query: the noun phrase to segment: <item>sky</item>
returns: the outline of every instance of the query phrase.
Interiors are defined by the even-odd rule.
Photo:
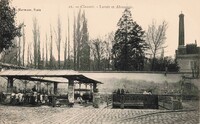
[[[29,43],[33,42],[33,37],[32,32],[33,26],[33,18],[36,17],[38,21],[40,28],[41,36],[41,40],[42,44],[46,41],[45,39],[46,33],[48,37],[50,30],[50,25],[52,26],[53,30],[57,31],[57,25],[58,15],[61,19],[62,31],[62,42],[64,42],[67,35],[68,16],[69,17],[70,33],[71,34],[70,38],[72,43],[73,16],[77,14],[80,8],[85,11],[86,17],[88,21],[88,26],[90,40],[91,39],[102,37],[111,32],[115,32],[117,29],[117,23],[122,15],[125,8],[123,7],[131,7],[131,11],[133,20],[137,22],[143,29],[143,30],[147,30],[149,25],[151,25],[153,20],[158,24],[162,24],[162,21],[166,21],[168,24],[166,35],[167,39],[166,40],[165,56],[170,56],[174,57],[176,48],[178,47],[178,28],[179,14],[182,12],[185,16],[184,15],[185,27],[185,44],[194,43],[197,41],[198,46],[200,46],[200,30],[199,32],[200,24],[200,6],[200,0],[136,0],[74,0],[38,0],[12,0],[12,6],[16,8],[17,14],[16,19],[18,24],[24,22],[26,26],[25,27],[25,31],[26,39]],[[54,47],[55,53],[57,49]]]

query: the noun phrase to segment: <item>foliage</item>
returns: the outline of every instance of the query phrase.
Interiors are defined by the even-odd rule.
[[[108,70],[112,67],[111,64],[111,49],[112,45],[111,42],[113,41],[113,37],[114,37],[112,33],[110,33],[103,38],[97,38],[90,41],[91,45],[90,43],[91,53],[91,66],[92,68],[90,69],[97,71],[103,71]]]
[[[67,36],[66,38],[64,48],[64,62],[63,69],[67,69]]]
[[[77,19],[74,18],[75,22],[74,20],[74,69],[79,70],[90,70],[90,52],[89,39],[89,35],[87,25],[87,20],[85,16],[85,12],[81,13],[81,9],[78,14]]]
[[[144,32],[142,29],[142,27],[137,24],[132,18],[131,12],[129,9],[125,9],[125,10],[123,13],[123,14],[118,23],[118,28],[115,34],[114,41],[115,42],[113,46],[112,53],[113,53],[114,65],[116,70],[126,71],[137,70],[143,70],[144,64],[144,58],[145,56],[144,51],[146,48],[146,44],[144,40]]]
[[[103,54],[106,52],[104,50],[105,46],[104,48],[103,43],[101,39],[98,38],[91,41],[92,56],[94,60],[93,63],[93,70],[99,71],[99,69],[100,71],[102,67],[101,62],[102,58],[103,60]]]
[[[53,39],[52,33],[52,29],[50,25],[50,56],[49,69],[53,69],[54,64],[53,63],[54,58],[53,55],[53,44],[52,37]]]
[[[18,27],[16,26],[15,21],[15,14],[16,16],[15,8],[10,7],[9,2],[11,1],[7,0],[1,0],[0,3],[0,53],[5,50],[9,48],[9,47],[13,45],[13,40],[16,36],[20,36],[21,35],[20,33],[21,25]]]
[[[168,57],[163,57],[165,58],[159,58],[154,60],[155,62],[156,67],[155,65],[154,70],[155,71],[166,71],[165,69],[166,69],[167,66],[167,70],[169,72],[178,72],[179,70],[178,64],[177,64],[176,60],[172,59],[174,58]]]
[[[36,23],[38,23],[36,18],[33,18],[33,31],[32,29],[33,35],[33,41],[34,55],[34,67],[37,68],[38,62],[37,64],[38,56],[38,47],[37,49],[38,45],[38,24]]]
[[[82,26],[81,35],[82,33],[81,37],[80,48],[79,47],[80,53],[79,55],[80,59],[80,70],[82,70],[89,71],[90,69],[90,52],[89,39],[89,35],[87,25],[87,20],[85,16],[85,12],[83,12],[82,17]]]
[[[17,59],[18,55],[19,52],[17,51],[19,51],[17,45],[14,45],[14,47],[10,47],[9,49],[5,50],[5,54],[2,55],[1,61],[5,63],[10,63],[11,64],[18,65],[18,57]],[[15,42],[12,44],[16,44],[16,40]]]
[[[75,37],[74,36],[75,40],[76,48],[75,47],[76,52],[77,50],[76,55],[74,55],[76,59],[75,62],[76,60],[76,65],[75,65],[77,70],[79,70],[80,66],[80,46],[81,42],[80,44],[81,40],[81,10],[79,10],[79,11],[76,22],[76,26]]]
[[[55,35],[56,37],[56,44],[58,52],[58,67],[60,70],[61,65],[60,64],[60,57],[61,43],[61,32],[62,34],[61,29],[61,25],[60,16],[58,16],[58,20],[57,24],[58,22],[57,29],[57,35]]]

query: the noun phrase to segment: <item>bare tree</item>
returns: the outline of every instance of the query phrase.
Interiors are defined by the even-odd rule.
[[[18,53],[19,51],[18,56],[18,65],[21,66],[21,37],[19,37],[18,48]]]
[[[155,60],[157,53],[165,47],[167,46],[164,46],[166,38],[167,23],[165,21],[161,22],[163,23],[157,26],[154,20],[150,26],[149,26],[147,31],[146,34],[146,41],[153,56],[152,65],[151,69],[153,72],[155,64]]]
[[[36,18],[33,18],[33,31],[32,29],[33,34],[33,38],[34,44],[33,42],[34,54],[34,67],[36,68],[37,67],[38,53],[38,48],[37,50],[38,46],[38,42],[37,44],[38,36],[38,29],[37,25],[38,27],[37,20]]]
[[[78,71],[80,67],[80,54],[81,40],[81,32],[82,34],[81,29],[81,10],[79,10],[78,16],[76,22],[77,20],[76,31],[76,39],[77,47],[76,45],[77,49],[76,47],[77,52],[76,59],[77,59],[76,62],[76,67]]]
[[[69,15],[68,18],[68,29],[67,33],[68,33],[65,40],[64,51],[64,64],[63,68],[65,69],[69,69],[70,67],[70,28]]]
[[[41,47],[40,42],[40,31],[38,27],[37,36],[38,34],[38,38],[37,42],[38,40],[37,45],[38,49],[37,47],[38,52],[36,53],[38,53],[37,58],[37,63],[39,70],[41,67],[41,54],[40,45]]]
[[[67,63],[67,36],[66,38],[64,48],[64,64],[63,69],[66,69]]]
[[[25,44],[26,46],[25,41],[25,35],[24,31],[25,33],[24,29],[24,25],[22,29],[23,43],[23,47],[22,60],[23,60],[22,64],[24,67],[25,63],[25,47],[26,49]]]
[[[45,52],[44,48],[45,46],[43,42],[42,53],[42,67],[44,70],[45,63],[45,59],[44,50]]]
[[[31,52],[31,43],[28,44],[27,55],[27,66],[30,66],[31,62],[30,64]]]
[[[56,42],[58,53],[58,67],[60,70],[60,58],[61,44],[61,25],[60,16],[58,16],[58,20],[57,24],[58,22],[57,29]]]
[[[92,53],[94,60],[94,70],[97,70],[98,71],[102,69],[103,67],[102,66],[104,65],[101,65],[101,61],[105,58],[105,48],[104,43],[101,39],[97,38],[98,39],[95,39],[91,41],[92,43],[91,47],[92,51]]]
[[[49,66],[48,65],[48,46],[47,41],[48,43],[47,35],[46,33],[46,55],[45,59],[46,57],[46,62],[45,67]]]
[[[112,45],[112,44],[114,40],[114,32],[109,33],[107,36],[106,34],[106,38],[104,42],[105,46],[105,49],[106,53],[105,51],[106,54],[107,64],[106,68],[110,69],[111,67],[112,51],[111,53]]]
[[[78,69],[77,68],[76,66],[77,64],[77,56],[76,58],[77,54],[77,50],[76,52],[77,48],[76,35],[76,19],[74,14],[74,19],[73,32],[73,40],[74,54],[74,70]]]
[[[70,67],[70,26],[69,15],[68,18],[68,70]]]
[[[52,34],[52,29],[50,24],[50,67],[52,70],[53,64],[53,47]]]
[[[50,59],[49,68],[52,69],[56,69],[57,67],[57,62],[53,54],[53,42],[52,29],[50,24]]]

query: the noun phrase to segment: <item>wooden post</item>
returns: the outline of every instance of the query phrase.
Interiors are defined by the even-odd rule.
[[[74,80],[70,79],[69,78],[68,91],[68,95],[69,105],[72,107],[74,103]]]
[[[24,88],[25,91],[23,92],[26,93],[27,89],[27,85],[28,81],[25,80],[24,82],[25,86],[25,90]]]
[[[13,92],[13,84],[14,80],[13,82],[13,77],[8,77],[7,88],[7,92]]]
[[[49,82],[47,82],[47,95],[49,95]]]
[[[100,94],[98,92],[97,88],[97,84],[95,83],[93,83],[93,107],[98,108],[99,108],[100,100]]]
[[[57,95],[57,91],[58,83],[54,82],[54,94]]]
[[[79,81],[79,89],[78,93],[80,94],[81,92],[80,91],[81,87],[81,83]]]
[[[58,83],[54,82],[54,95],[52,95],[52,106],[55,107],[56,105],[56,101],[57,89]]]
[[[97,86],[97,84],[95,83],[93,83],[93,92],[96,92]]]
[[[90,90],[92,93],[92,84],[90,84]]]
[[[79,83],[79,89],[81,89],[81,83]]]

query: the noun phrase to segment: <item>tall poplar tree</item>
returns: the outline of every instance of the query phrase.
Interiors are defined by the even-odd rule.
[[[67,36],[66,38],[64,48],[64,62],[63,69],[67,69]]]
[[[56,43],[58,52],[58,66],[59,70],[61,66],[60,60],[60,56],[61,52],[60,54],[61,50],[61,25],[60,16],[58,16],[58,20],[57,24],[58,22],[57,28],[58,32],[57,33],[57,38],[56,41],[57,39]]]
[[[76,58],[77,54],[77,48],[76,35],[76,19],[74,14],[74,19],[73,32],[73,40],[74,54],[74,70],[78,69],[77,68],[77,56]]]
[[[53,69],[53,42],[52,37],[53,39],[52,32],[52,28],[50,24],[50,60],[49,65],[50,69]]]
[[[33,18],[33,31],[32,29],[33,35],[33,42],[34,56],[34,67],[36,68],[39,66],[37,65],[38,59],[38,29],[37,25],[38,27],[37,20],[36,18]]]
[[[81,10],[79,10],[78,17],[77,18],[76,33],[76,39],[77,47],[76,45],[77,49],[77,51],[76,60],[77,58],[76,63],[76,67],[78,71],[80,68],[80,52],[81,38]]]
[[[38,49],[37,55],[38,53],[37,58],[37,63],[38,67],[36,68],[41,69],[41,52],[40,47],[41,49],[40,45],[41,47],[40,42],[40,32],[39,27],[37,33],[38,37],[37,42],[38,40],[37,45],[37,51]]]
[[[82,22],[81,37],[80,45],[79,49],[80,53],[79,55],[80,59],[80,70],[89,71],[90,69],[90,52],[89,39],[89,35],[87,25],[87,20],[85,16],[85,12],[83,12],[82,17]]]

